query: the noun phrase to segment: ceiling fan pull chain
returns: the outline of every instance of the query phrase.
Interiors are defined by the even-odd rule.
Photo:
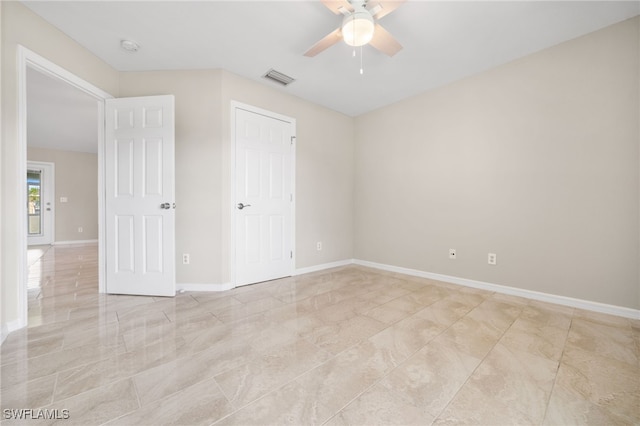
[[[363,68],[363,49],[361,45],[360,50],[360,73],[362,76],[364,71]]]

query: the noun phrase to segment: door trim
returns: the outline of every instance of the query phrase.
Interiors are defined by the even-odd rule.
[[[294,139],[297,135],[296,119],[257,107],[232,100],[230,104],[230,185],[230,198],[231,202],[229,207],[231,228],[229,246],[230,276],[231,288],[237,287],[236,274],[236,218],[235,211],[237,202],[236,195],[236,110],[240,109],[271,118],[290,123],[293,127],[293,133]],[[293,195],[293,199],[291,205],[291,240],[292,258],[290,276],[295,275],[296,253],[296,204],[297,200],[296,193],[296,151],[297,145],[295,142],[293,145],[291,172],[291,191]]]
[[[48,223],[46,227],[43,219],[42,224],[45,232],[42,236],[36,237],[31,237],[31,243],[27,237],[27,245],[36,245],[40,244],[45,245],[51,245],[55,243],[55,215],[56,211],[55,204],[55,163],[49,162],[31,161],[27,160],[27,169],[39,168],[48,179],[44,179],[45,185],[42,185],[45,195],[50,190],[52,195],[46,197],[50,197],[53,209],[49,215]],[[43,200],[41,200],[41,214],[44,207]],[[39,239],[45,241],[37,241],[33,242],[34,239]],[[46,169],[49,172],[45,172]]]
[[[17,181],[21,183],[22,188],[18,206],[18,222],[20,229],[23,229],[22,236],[17,242],[18,258],[20,266],[18,272],[18,310],[20,314],[20,327],[28,326],[28,306],[27,287],[28,271],[27,258],[26,207],[27,203],[26,192],[27,146],[27,66],[49,76],[63,81],[95,98],[98,106],[98,215],[99,242],[98,246],[99,292],[103,293],[105,289],[105,266],[104,203],[105,199],[104,176],[104,100],[113,98],[113,96],[54,63],[21,45],[17,45],[17,52],[18,126],[17,130],[18,142],[18,156]]]

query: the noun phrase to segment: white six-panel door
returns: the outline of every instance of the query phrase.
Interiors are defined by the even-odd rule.
[[[111,99],[106,101],[105,161],[106,212],[105,216],[106,262],[106,293],[144,295],[175,296],[175,240],[174,137],[174,96],[153,96],[149,97]]]
[[[235,107],[235,225],[235,285],[243,285],[293,275],[293,183],[295,144],[295,123],[290,120],[281,119]]]

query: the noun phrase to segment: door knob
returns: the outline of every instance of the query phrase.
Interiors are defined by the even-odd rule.
[[[171,204],[169,203],[164,203],[160,205],[160,208],[163,209],[169,209],[171,208]]]
[[[241,210],[245,208],[245,207],[249,207],[252,205],[246,204],[246,205],[242,203],[238,203],[237,208]]]

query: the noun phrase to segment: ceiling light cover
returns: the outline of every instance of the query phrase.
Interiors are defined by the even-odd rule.
[[[138,51],[140,47],[136,42],[129,40],[122,40],[121,43],[121,47],[125,50],[131,52],[136,52]]]
[[[364,45],[370,42],[373,37],[374,31],[374,19],[368,11],[357,11],[344,18],[342,26],[342,32],[343,38],[346,44],[356,47]]]

